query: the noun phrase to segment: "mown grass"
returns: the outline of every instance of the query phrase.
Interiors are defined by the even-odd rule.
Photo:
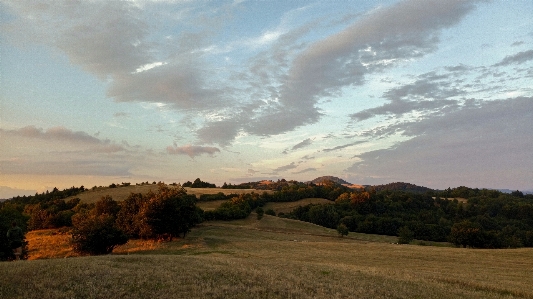
[[[265,215],[260,221],[253,215],[246,219],[228,222],[207,222],[196,228],[185,238],[162,244],[153,250],[94,257],[83,257],[0,263],[0,298],[533,298],[532,282],[533,249],[493,250],[478,250],[457,248],[390,244],[388,239],[374,240],[350,233],[346,238],[338,238],[335,231],[307,223]]]

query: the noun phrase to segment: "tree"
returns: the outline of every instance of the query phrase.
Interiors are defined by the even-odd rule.
[[[398,231],[398,243],[401,244],[409,244],[414,238],[414,232],[410,230],[407,226],[402,226]]]
[[[180,236],[182,233],[184,238],[191,228],[202,221],[202,210],[196,207],[196,197],[193,195],[187,195],[186,191],[181,187],[171,188],[160,184],[159,191],[146,201],[141,208],[137,217],[140,219],[139,232],[140,237],[145,238],[160,238],[167,235],[171,240],[173,236]]]
[[[140,228],[142,223],[142,219],[140,218],[139,213],[144,204],[148,201],[150,197],[155,195],[152,193],[148,193],[145,197],[140,193],[131,193],[130,196],[120,203],[120,209],[117,215],[116,222],[118,227],[127,234],[131,238],[140,238]]]
[[[94,255],[106,254],[111,253],[116,246],[124,244],[128,241],[128,236],[116,226],[114,217],[107,214],[96,215],[95,213],[79,213],[73,216],[72,244],[73,248],[76,252]]]
[[[349,231],[346,225],[341,223],[337,227],[337,231],[340,237],[343,237],[349,234]]]
[[[451,231],[448,237],[449,241],[457,246],[468,247],[466,246],[475,247],[484,247],[484,241],[483,243],[484,236],[481,225],[477,223],[466,220],[461,222],[456,223],[452,226]]]

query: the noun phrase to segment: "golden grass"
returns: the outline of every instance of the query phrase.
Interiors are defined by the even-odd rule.
[[[162,244],[154,251],[91,257],[0,263],[0,298],[533,298],[532,284],[533,252],[532,248],[507,250],[476,250],[459,248],[399,245],[382,242],[371,242],[351,233],[345,238],[336,237],[336,232],[312,224],[265,215],[260,221],[253,214],[246,219],[228,222],[216,221],[205,223],[192,231],[186,238]]]
[[[158,191],[159,185],[149,184],[147,185],[138,185],[122,186],[115,188],[107,188],[109,187],[98,188],[94,190],[87,190],[75,196],[69,197],[64,200],[67,201],[73,198],[80,198],[81,202],[88,203],[93,203],[108,195],[112,197],[116,201],[123,201],[132,193],[139,193],[146,194],[151,191],[155,193]],[[245,189],[232,189],[210,188],[192,188],[186,187],[185,189],[188,194],[193,194],[198,197],[202,194],[216,194],[220,192],[227,194],[240,194],[253,192],[262,194],[265,190]],[[265,191],[269,193],[273,191]]]
[[[41,230],[31,231],[26,234],[26,239],[28,242],[28,250],[29,260],[43,259],[58,258],[78,256],[78,255],[74,253],[70,244],[71,235],[67,233],[64,233],[57,229],[50,229],[46,230]]]
[[[71,235],[62,231],[61,229],[47,229],[43,230],[39,230],[31,231],[26,234],[26,239],[28,243],[28,260],[63,258],[75,257],[82,256],[79,254],[74,252],[70,243]],[[129,240],[126,244],[116,247],[113,252],[117,254],[127,254],[136,252],[157,250],[161,247],[161,243],[156,241],[148,240]]]

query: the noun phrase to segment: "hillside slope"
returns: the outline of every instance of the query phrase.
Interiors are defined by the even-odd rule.
[[[0,263],[0,273],[4,274],[0,282],[0,298],[213,298],[465,298],[533,298],[530,271],[533,266],[533,251],[529,249],[501,250],[478,250],[444,247],[398,245],[382,242],[370,242],[355,234],[342,238],[336,237],[336,231],[297,221],[265,215],[260,221],[253,214],[246,219],[228,222],[208,222],[193,230],[186,238],[166,243],[154,250],[128,254],[4,263]]]

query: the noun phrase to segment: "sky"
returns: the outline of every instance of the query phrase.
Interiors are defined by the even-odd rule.
[[[178,0],[80,1],[0,0],[0,198],[39,193],[54,188],[106,186],[112,183],[156,181],[183,183],[197,178],[217,185],[282,178],[303,181],[330,174],[355,184],[380,184],[406,182],[437,189],[460,186],[533,190],[533,0],[486,1],[444,0],[368,1],[194,1]]]

